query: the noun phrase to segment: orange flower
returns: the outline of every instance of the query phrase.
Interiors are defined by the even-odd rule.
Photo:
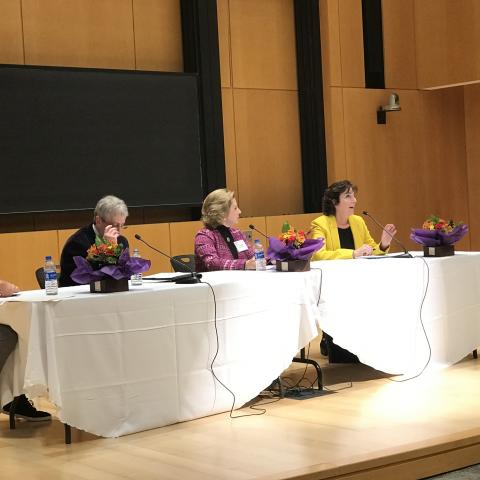
[[[430,215],[425,221],[422,225],[422,229],[429,230],[435,230],[440,231],[444,233],[449,233],[453,231],[457,225],[453,220],[448,221],[435,215]],[[458,225],[462,225],[461,221]]]
[[[303,230],[297,232],[292,226],[287,231],[280,234],[278,238],[287,245],[291,245],[293,244],[296,248],[300,248],[304,243],[306,238],[305,233]]]
[[[102,238],[97,237],[94,245],[91,246],[87,251],[87,261],[92,262],[96,264],[116,264],[120,255],[122,251],[122,246],[117,244],[106,242]]]

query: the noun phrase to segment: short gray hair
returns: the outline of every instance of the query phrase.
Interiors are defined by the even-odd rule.
[[[222,224],[226,217],[230,209],[234,196],[234,192],[226,189],[218,189],[208,194],[203,203],[202,208],[202,220],[206,227],[215,228]]]
[[[95,208],[94,213],[94,222],[97,215],[104,220],[109,220],[112,216],[117,215],[122,215],[128,218],[128,208],[123,200],[115,196],[111,195],[107,195],[99,200]]]

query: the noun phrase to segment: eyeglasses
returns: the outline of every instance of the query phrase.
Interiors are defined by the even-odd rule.
[[[100,218],[104,224],[110,225],[119,230],[124,230],[128,228],[128,226],[124,224],[116,224],[108,221],[101,217]]]

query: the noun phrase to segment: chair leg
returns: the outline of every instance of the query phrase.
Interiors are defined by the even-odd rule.
[[[306,358],[305,352],[305,348],[300,349],[300,357],[295,357],[291,360],[294,362],[307,364],[312,365],[316,369],[317,375],[318,390],[323,390],[323,381],[322,372],[319,364],[314,360]]]
[[[478,358],[478,353],[476,348],[473,352],[473,358],[476,359]]]
[[[18,396],[16,397],[15,397],[11,403],[9,413],[9,426],[11,430],[16,429],[16,425],[15,416],[16,408],[20,397]]]
[[[278,386],[278,393],[280,397],[280,398],[284,398],[284,393],[283,386],[281,382],[281,378],[279,377],[276,378],[276,379],[272,381],[268,388],[265,390],[269,390],[271,392],[276,390]]]
[[[285,392],[281,381],[281,377],[278,377],[279,393],[280,398],[284,398],[285,396]]]
[[[71,444],[71,426],[67,424],[64,424],[64,432],[65,444]]]
[[[278,385],[278,390],[279,396],[280,398],[284,398],[285,395],[282,383],[280,377],[277,377],[272,383],[272,387],[274,384]]]

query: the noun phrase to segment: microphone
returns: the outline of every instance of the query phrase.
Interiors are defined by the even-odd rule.
[[[402,248],[403,252],[403,254],[395,256],[398,258],[413,258],[413,256],[408,250],[398,239],[385,229],[385,227],[370,214],[366,211],[364,210],[363,209],[362,214],[368,217],[373,220],[375,224],[388,234],[391,238],[393,240]]]
[[[268,238],[266,234],[262,232],[255,228],[256,227],[252,224],[249,224],[249,228],[255,231],[260,234],[267,239],[268,242]]]
[[[135,238],[143,243],[153,250],[157,252],[166,257],[175,263],[183,268],[186,268],[191,272],[181,275],[162,280],[167,280],[172,281],[179,284],[191,284],[200,283],[200,279],[203,278],[201,274],[195,272],[187,265],[174,258],[151,245],[142,238],[139,234],[134,234]]]

